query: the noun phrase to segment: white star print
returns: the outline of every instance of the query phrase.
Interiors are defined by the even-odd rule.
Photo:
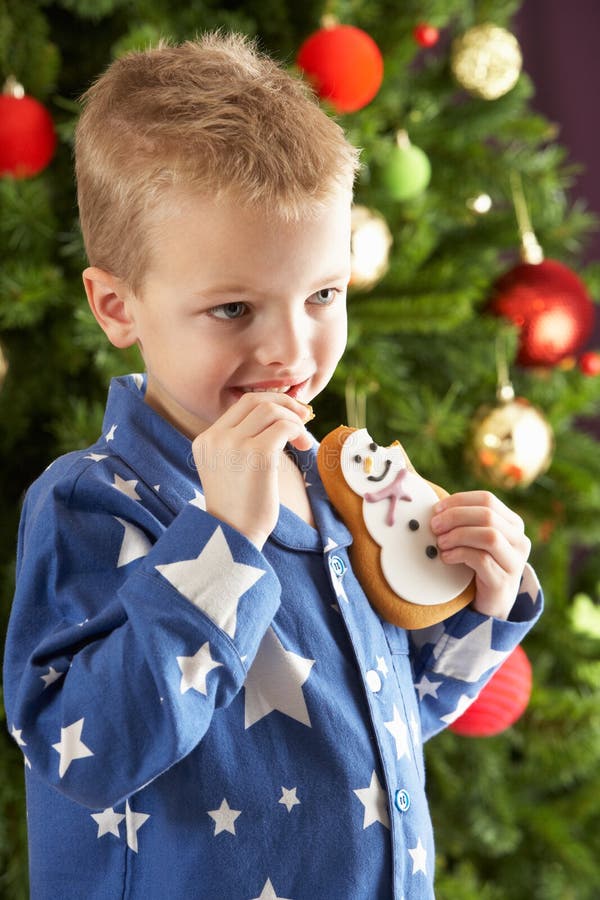
[[[143,375],[140,373],[134,373],[133,375],[132,373],[132,378],[138,390],[141,390],[143,386],[144,380]]]
[[[370,787],[353,790],[364,807],[363,830],[376,822],[380,822],[384,826],[389,829],[390,825],[386,796],[378,780],[375,770],[373,770],[369,786]]]
[[[109,442],[115,439],[115,433],[118,426],[117,424],[113,424],[109,430],[105,438],[106,442]]]
[[[388,722],[384,722],[385,727],[393,736],[396,746],[397,760],[401,759],[403,756],[410,757],[408,739],[408,728],[406,724],[403,720],[395,704],[393,705],[393,719]]]
[[[424,696],[430,695],[434,698],[437,698],[437,688],[441,686],[442,682],[433,682],[428,680],[427,676],[423,675],[419,683],[415,684],[415,688],[419,695],[419,700],[423,700]]]
[[[341,599],[348,603],[348,598],[343,585],[342,579],[333,574],[332,578],[332,582],[336,596]]]
[[[189,501],[189,504],[202,510],[206,511],[206,501],[204,496],[201,492],[194,488],[194,493],[195,495],[193,499]]]
[[[95,755],[82,741],[81,736],[84,721],[84,717],[66,727],[61,729],[61,741],[51,746],[60,754],[59,773],[60,778],[62,778],[73,761],[79,759]]]
[[[278,897],[269,878],[267,880],[259,897],[253,900],[286,900],[286,898]]]
[[[114,482],[112,486],[117,490],[134,500],[138,501],[141,499],[135,489],[139,481],[135,479],[127,480],[121,478],[118,474],[114,474]]]
[[[115,518],[124,529],[124,533],[117,563],[117,568],[124,566],[133,561],[146,555],[152,546],[150,541],[143,531],[130,523],[120,518],[115,516]]]
[[[434,647],[433,654],[437,662],[434,668],[436,672],[468,682],[475,682],[488,670],[501,664],[508,657],[508,652],[492,650],[491,646],[493,622],[492,618],[487,618],[483,623],[461,638],[454,638],[449,636]]]
[[[93,452],[83,457],[85,458],[83,459],[89,459],[93,461],[98,462],[108,457],[107,456],[106,454],[101,454],[93,453]]]
[[[22,729],[18,729],[13,725],[11,730],[11,734],[14,740],[15,740],[19,747],[27,746],[26,742],[22,738]]]
[[[218,810],[208,811],[208,815],[215,821],[214,835],[216,836],[224,830],[234,835],[236,834],[234,823],[241,813],[241,811],[230,808],[226,799],[224,798]]]
[[[303,693],[302,687],[307,680],[316,660],[306,659],[291,651],[286,650],[271,627],[264,636],[254,661],[248,673],[245,684],[245,729],[249,728],[265,716],[276,710],[312,728]]]
[[[189,689],[193,689],[207,696],[207,689],[206,682],[207,674],[213,669],[223,665],[212,659],[208,640],[198,650],[193,656],[178,656],[176,659],[182,674],[180,685],[180,693],[186,693]]]
[[[462,694],[459,699],[455,710],[439,718],[448,724],[450,724],[462,715],[469,706],[473,703],[475,698],[468,697],[466,694]]]
[[[384,677],[387,677],[389,670],[385,658],[382,656],[377,656],[377,670],[382,673]]]
[[[248,590],[265,574],[264,570],[234,561],[223,531],[219,525],[197,558],[156,566],[161,575],[192,603],[204,612],[231,637],[235,636],[238,603],[242,595]]]
[[[116,813],[113,808],[108,808],[100,813],[91,814],[91,818],[95,820],[98,825],[98,830],[97,837],[99,838],[108,833],[115,835],[120,838],[119,824],[125,819],[125,814]]]
[[[138,847],[137,832],[147,820],[150,814],[132,812],[128,800],[126,803],[126,824],[127,844],[132,851],[138,853]]]
[[[41,680],[43,680],[45,684],[44,686],[44,690],[49,686],[56,681],[66,673],[58,671],[51,666],[49,666],[48,672],[44,675],[40,676]]]
[[[281,804],[285,805],[288,812],[289,813],[295,805],[299,805],[301,801],[297,797],[296,793],[297,789],[296,787],[289,789],[282,786],[282,795],[278,802]]]
[[[419,871],[426,874],[426,867],[427,853],[419,836],[416,848],[411,849],[407,849],[413,861],[413,867],[412,874],[414,875]]]
[[[326,553],[336,548],[338,545],[332,538],[328,537],[326,545],[324,547],[323,552]]]

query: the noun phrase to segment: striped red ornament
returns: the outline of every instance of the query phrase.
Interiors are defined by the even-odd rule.
[[[450,730],[462,736],[477,737],[493,736],[507,729],[523,714],[529,703],[532,685],[532,670],[530,662],[523,648],[518,645],[496,672],[474,701],[459,718],[449,726]]]

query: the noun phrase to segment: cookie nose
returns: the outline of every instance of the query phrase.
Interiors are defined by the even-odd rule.
[[[363,468],[366,475],[370,474],[372,470],[373,464],[373,458],[371,457],[365,457],[363,464]]]

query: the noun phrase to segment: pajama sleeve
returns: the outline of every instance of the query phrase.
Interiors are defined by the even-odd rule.
[[[526,564],[518,596],[506,621],[483,615],[468,606],[442,623],[409,633],[414,681],[420,712],[423,741],[427,740],[456,720],[476,698],[482,689],[539,618],[543,607],[543,598],[539,583],[532,568]]]
[[[5,653],[5,699],[9,726],[29,765],[42,779],[81,804],[97,809],[115,805],[182,759],[202,740],[216,708],[227,706],[240,689],[263,636],[280,604],[280,584],[264,556],[245,537],[190,502],[165,527],[144,504],[144,495],[133,478],[113,478],[107,469],[88,464],[74,477],[47,480],[26,498],[19,535],[16,591]]]

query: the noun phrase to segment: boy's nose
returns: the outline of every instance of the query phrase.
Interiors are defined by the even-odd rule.
[[[258,361],[265,366],[273,366],[277,365],[289,369],[294,368],[308,356],[309,340],[309,329],[307,323],[291,317],[281,317],[272,322],[266,323],[258,340],[256,354]]]

